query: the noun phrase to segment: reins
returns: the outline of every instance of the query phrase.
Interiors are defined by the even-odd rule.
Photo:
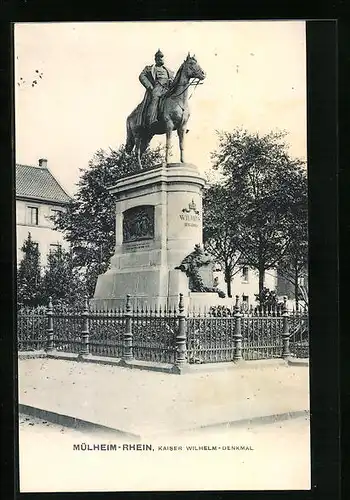
[[[201,84],[199,78],[195,78],[196,82],[189,82],[188,84],[183,91],[176,95],[170,94],[171,95],[174,97],[178,97],[182,95],[190,86],[194,86],[193,92],[192,93],[189,97],[189,99],[191,98],[198,85]],[[167,97],[167,94],[165,94],[165,97]]]
[[[173,97],[178,97],[188,90],[190,86],[194,86],[193,92],[189,98],[190,99],[199,84],[201,84],[199,77],[193,79],[197,81],[195,82],[189,82],[183,91],[178,94],[173,94],[177,85],[177,80],[179,80],[184,66],[184,62],[179,69],[174,79],[173,84],[171,88],[167,90],[163,97],[164,98],[172,96]],[[163,87],[165,86],[161,84]]]

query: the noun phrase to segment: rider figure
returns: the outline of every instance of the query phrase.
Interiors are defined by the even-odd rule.
[[[150,126],[157,121],[159,98],[167,92],[174,78],[174,73],[164,65],[164,54],[158,49],[155,55],[155,64],[145,67],[139,76],[139,80],[146,89],[145,104],[146,104],[145,125],[149,127]]]

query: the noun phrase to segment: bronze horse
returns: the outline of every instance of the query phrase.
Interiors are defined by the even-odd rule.
[[[179,138],[180,158],[182,164],[184,161],[184,136],[187,130],[186,126],[190,115],[188,103],[188,91],[190,86],[195,84],[190,79],[198,79],[196,85],[206,77],[205,73],[197,62],[195,57],[189,54],[178,70],[171,86],[164,96],[161,99],[158,116],[158,120],[149,128],[137,125],[137,117],[141,110],[141,104],[129,115],[126,122],[127,128],[127,137],[125,150],[129,154],[135,149],[137,154],[138,162],[140,169],[142,169],[141,157],[148,146],[153,136],[166,134],[166,147],[165,164],[168,164],[169,153],[171,142],[172,131],[176,130]]]

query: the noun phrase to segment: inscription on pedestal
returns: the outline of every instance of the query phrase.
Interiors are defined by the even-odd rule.
[[[182,208],[182,213],[179,215],[180,219],[184,222],[184,226],[187,227],[199,227],[199,224],[201,221],[200,213],[192,198],[191,204],[190,202],[187,209],[187,207],[183,209]],[[193,212],[192,214],[190,213]]]
[[[125,243],[124,247],[126,251],[130,252],[142,250],[146,250],[150,248],[151,246],[151,242],[147,241],[143,242],[137,243]]]

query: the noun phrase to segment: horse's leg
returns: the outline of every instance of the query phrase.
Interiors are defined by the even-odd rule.
[[[151,139],[149,137],[145,137],[141,140],[140,149],[140,155],[141,157],[147,148],[149,144]]]
[[[183,163],[184,163],[184,138],[186,129],[186,125],[180,125],[177,131],[179,140],[180,158],[180,162]]]
[[[142,140],[139,134],[138,136],[137,134],[135,142],[135,147],[137,155],[138,165],[140,169],[142,169],[141,156],[141,144]]]
[[[173,125],[171,122],[167,121],[166,124],[166,150],[165,161],[165,165],[167,165],[169,160],[169,156],[171,145],[171,139],[173,127]]]
[[[127,154],[131,154],[135,144],[135,140],[134,135],[132,129],[131,123],[131,119],[130,115],[127,119],[126,124],[127,136],[126,141],[125,150]]]

